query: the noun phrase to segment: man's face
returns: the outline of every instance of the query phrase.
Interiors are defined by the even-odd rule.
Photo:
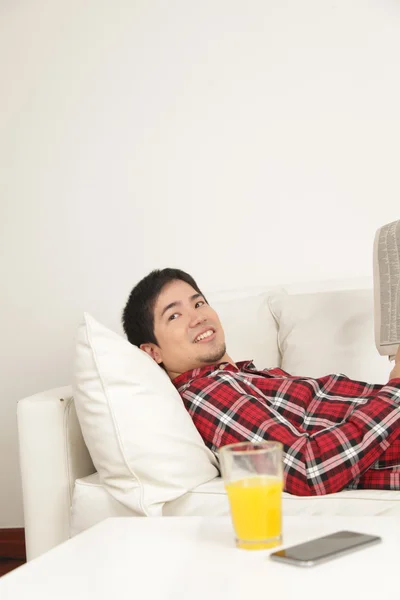
[[[158,364],[162,362],[172,380],[177,375],[189,370],[218,362],[225,356],[226,352],[224,332],[216,312],[205,302],[204,297],[197,292],[188,284],[180,280],[175,280],[165,286],[157,299],[154,310],[154,331],[158,344],[142,344],[141,348],[150,354]]]

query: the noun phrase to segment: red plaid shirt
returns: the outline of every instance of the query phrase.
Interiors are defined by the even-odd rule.
[[[393,379],[383,386],[354,381],[341,374],[332,374],[316,379],[292,376],[278,368],[257,371],[252,362],[239,362],[237,368],[228,363],[200,368],[181,374],[173,382],[205,443],[214,453],[223,445],[242,441],[259,442],[267,439],[283,443],[285,490],[294,495],[319,495],[337,492],[345,488],[400,489],[400,379]]]

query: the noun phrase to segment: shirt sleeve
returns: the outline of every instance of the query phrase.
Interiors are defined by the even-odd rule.
[[[371,395],[362,394],[364,383],[338,380],[331,388],[332,395],[349,394],[354,397],[358,390],[363,399],[344,421],[311,434],[293,425],[260,397],[243,392],[240,387],[226,381],[218,382],[212,391],[212,383],[205,388],[199,379],[192,381],[189,387],[180,394],[196,426],[207,445],[214,451],[223,445],[243,441],[258,442],[264,440],[277,441],[283,443],[285,490],[294,495],[304,496],[334,493],[351,486],[351,482],[359,479],[380,457],[400,435],[400,379],[394,379],[384,386],[370,386]],[[372,479],[377,479],[380,475],[373,475]],[[387,472],[383,478],[390,478]]]

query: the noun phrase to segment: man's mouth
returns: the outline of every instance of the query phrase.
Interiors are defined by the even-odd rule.
[[[215,330],[212,328],[210,328],[200,334],[194,339],[194,343],[198,343],[211,341],[215,336]]]

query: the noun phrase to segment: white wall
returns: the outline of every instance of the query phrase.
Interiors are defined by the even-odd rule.
[[[131,287],[153,267],[176,266],[191,272],[207,292],[232,287],[371,275],[371,245],[376,228],[400,217],[399,141],[400,137],[399,106],[400,8],[395,0],[279,0],[164,0],[29,0],[0,4],[0,54],[2,58],[0,100],[0,245],[2,339],[0,409],[0,528],[23,525],[19,485],[15,411],[18,398],[70,382],[74,332],[84,309],[109,326],[119,328],[120,313]]]

